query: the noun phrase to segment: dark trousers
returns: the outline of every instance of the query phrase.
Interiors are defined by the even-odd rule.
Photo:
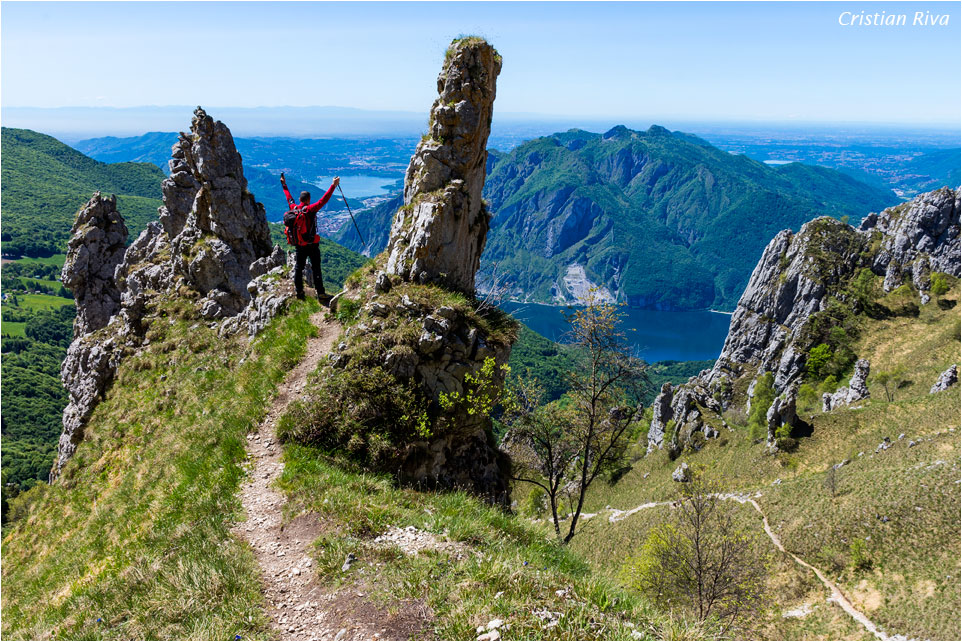
[[[310,260],[314,285],[318,295],[325,293],[322,277],[319,244],[311,244],[313,245],[299,246],[295,246],[295,265],[294,282],[296,293],[302,295],[304,291],[303,282],[303,274],[306,261]]]

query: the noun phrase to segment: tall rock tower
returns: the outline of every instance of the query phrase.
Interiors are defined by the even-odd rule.
[[[445,62],[437,81],[439,95],[433,104],[430,115],[430,133],[419,144],[406,173],[403,205],[395,215],[388,245],[387,271],[410,281],[438,284],[468,293],[474,293],[475,277],[486,240],[490,216],[481,197],[486,173],[487,145],[496,91],[496,80],[501,68],[501,57],[491,45],[479,38],[465,38],[453,42],[447,52]]]

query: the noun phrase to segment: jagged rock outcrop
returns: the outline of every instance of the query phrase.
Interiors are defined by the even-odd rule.
[[[958,277],[960,262],[960,193],[956,190],[945,188],[917,196],[910,202],[885,210],[879,214],[870,214],[862,222],[858,230],[871,234],[881,242],[872,262],[872,271],[885,277],[883,287],[887,293],[909,279],[924,298],[931,272],[943,272]]]
[[[767,443],[770,448],[776,446],[776,431],[781,427],[786,425],[793,428],[798,422],[798,418],[796,410],[797,398],[797,390],[793,387],[777,396],[773,401],[766,413],[767,429]]]
[[[81,209],[73,226],[67,248],[67,255],[61,275],[62,284],[73,293],[77,311],[74,326],[74,336],[82,336],[106,326],[109,320],[120,308],[121,294],[113,279],[114,271],[124,256],[128,232],[123,218],[116,209],[116,196],[107,197],[96,191],[92,198]]]
[[[174,274],[203,296],[200,304],[201,314],[207,319],[219,319],[236,315],[245,307],[250,299],[247,286],[251,279],[250,267],[256,260],[271,255],[272,246],[264,209],[247,189],[241,159],[229,130],[222,122],[213,120],[202,108],[194,111],[190,134],[182,134],[173,148],[170,163],[171,174],[163,183],[164,204],[160,212],[160,218],[171,245]]]
[[[941,374],[930,390],[930,394],[946,390],[958,382],[958,365],[953,365]]]
[[[734,312],[724,346],[711,372],[703,373],[681,387],[703,399],[702,391],[710,391],[724,409],[730,405],[735,382],[748,378],[748,409],[757,376],[772,371],[777,400],[769,410],[770,435],[776,422],[789,423],[794,415],[794,392],[805,372],[809,351],[814,345],[813,321],[828,308],[834,297],[857,312],[861,304],[845,290],[858,273],[866,268],[879,277],[884,277],[886,291],[908,281],[920,294],[924,304],[931,272],[941,272],[960,277],[960,191],[947,188],[921,195],[904,204],[867,216],[858,229],[826,216],[806,223],[796,234],[788,230],[778,233],[765,249]],[[843,403],[851,403],[868,395],[860,364],[849,387],[827,402],[831,408]],[[671,420],[698,425],[691,408],[677,408],[680,391],[676,389]],[[864,376],[869,367],[864,363]]]
[[[83,428],[109,384],[121,356],[118,339],[98,333],[121,308],[121,293],[112,276],[123,256],[128,232],[123,218],[116,209],[116,197],[104,197],[97,191],[78,213],[67,247],[67,253],[61,278],[64,285],[74,293],[77,314],[74,324],[74,340],[69,347],[61,372],[62,381],[68,393],[68,402],[63,415],[63,431],[59,440],[57,457],[51,473],[51,480],[73,454],[83,437]]]
[[[869,397],[870,395],[867,385],[867,381],[870,370],[870,362],[865,359],[859,359],[855,365],[853,374],[850,379],[849,386],[841,388],[834,393],[824,393],[822,399],[823,413],[842,406],[846,406]]]
[[[182,133],[172,150],[171,175],[162,182],[163,205],[159,210],[159,221],[152,222],[124,252],[127,233],[114,201],[98,194],[79,212],[64,267],[63,283],[76,294],[78,312],[75,334],[61,373],[70,401],[64,412],[64,426],[50,480],[55,480],[83,437],[84,426],[110,384],[121,360],[144,344],[152,303],[166,297],[184,297],[195,300],[197,314],[211,322],[222,321],[221,332],[246,330],[252,334],[265,326],[279,311],[292,293],[274,286],[281,276],[269,272],[284,264],[284,251],[272,246],[264,209],[247,189],[241,160],[228,128],[198,107],[195,111],[189,134]]]
[[[888,281],[887,289],[900,284],[903,273],[914,277],[924,270],[938,271],[959,277],[960,197],[958,191],[946,188],[918,196],[910,202],[867,216],[858,230],[833,219],[822,218],[806,223],[796,235],[787,230],[779,233],[765,250],[735,311],[723,349],[709,377],[710,382],[726,375],[733,379],[748,373],[774,372],[776,391],[782,392],[803,374],[808,351],[806,325],[813,316],[827,307],[830,298],[861,269],[868,268]],[[927,275],[916,280],[927,287]],[[890,280],[893,273],[899,273],[899,283]]]
[[[654,401],[652,419],[649,427],[648,436],[648,445],[647,452],[651,452],[654,448],[661,448],[663,443],[668,423],[672,418],[672,411],[673,389],[671,384],[667,382],[662,385],[660,392]]]
[[[489,228],[490,215],[482,199],[487,157],[486,145],[490,129],[496,90],[496,80],[501,68],[501,59],[495,49],[480,39],[468,38],[452,42],[437,83],[439,95],[431,109],[429,135],[420,142],[406,173],[403,205],[395,215],[388,244],[387,272],[420,283],[437,283],[468,293],[474,293],[476,275]]]

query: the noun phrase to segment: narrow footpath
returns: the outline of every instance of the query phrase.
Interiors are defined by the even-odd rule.
[[[324,310],[310,317],[320,334],[308,340],[306,355],[282,383],[268,413],[256,432],[248,435],[248,455],[253,465],[241,490],[241,499],[248,518],[234,527],[235,534],[250,543],[260,568],[268,615],[279,640],[345,639],[347,631],[330,628],[326,617],[327,607],[332,598],[315,580],[310,553],[311,544],[320,532],[316,516],[302,515],[285,524],[283,520],[284,496],[271,486],[283,471],[282,450],[275,436],[276,424],[289,405],[304,389],[308,375],[314,371],[323,357],[328,354],[340,328],[335,322],[324,322]]]
[[[746,494],[726,493],[717,496],[721,499],[752,505],[762,518],[764,531],[778,550],[788,555],[799,565],[813,572],[831,594],[830,600],[837,604],[851,617],[878,639],[883,641],[896,640],[904,640],[905,636],[889,636],[875,625],[868,617],[857,609],[845,596],[837,585],[829,579],[818,569],[791,552],[787,551],[776,534],[771,529],[767,516],[757,502]],[[646,503],[628,510],[623,510],[608,508],[608,522],[614,523],[622,520],[640,511],[659,506],[670,506],[676,504],[676,500]],[[600,512],[581,515],[581,520],[588,520],[598,516]]]

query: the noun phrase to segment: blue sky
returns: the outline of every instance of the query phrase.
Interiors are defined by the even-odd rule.
[[[824,2],[800,3],[348,3],[278,2],[152,3],[148,2],[62,3],[7,2],[0,5],[0,103],[4,106],[92,106],[183,105],[228,106],[329,105],[424,112],[436,93],[435,80],[447,43],[461,32],[487,36],[505,58],[498,90],[498,111],[577,116],[687,120],[844,121],[958,125],[960,114],[960,3]],[[950,15],[950,26],[844,27],[837,24],[841,11],[915,14],[916,10]]]

